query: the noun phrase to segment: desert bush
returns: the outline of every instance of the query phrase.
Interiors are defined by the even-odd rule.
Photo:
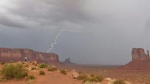
[[[32,67],[31,70],[36,70],[36,68],[34,67]]]
[[[84,73],[80,71],[77,73],[82,74]]]
[[[45,75],[45,72],[44,71],[40,71],[39,74],[40,75]]]
[[[37,67],[32,67],[31,70],[39,70],[41,68]]]
[[[11,63],[15,63],[12,61],[8,62]]]
[[[79,80],[83,80],[84,83],[88,81],[89,82],[101,82],[103,79],[103,77],[95,75],[93,75],[93,74],[89,76],[83,73],[81,74],[75,79]]]
[[[23,67],[27,67],[28,69],[29,65],[27,64]]]
[[[44,63],[42,63],[38,66],[41,68],[45,68],[49,66],[48,65]]]
[[[28,62],[31,63],[32,63],[32,61]]]
[[[49,71],[56,71],[58,69],[56,68],[49,67],[48,70]]]
[[[28,75],[27,80],[34,80],[35,78],[35,76],[31,76],[33,75],[29,76]]]
[[[25,64],[23,61],[22,64]]]
[[[33,62],[32,64],[35,66],[39,65],[38,64]]]
[[[36,67],[36,70],[40,70],[40,68],[38,67]]]
[[[6,62],[1,62],[1,65],[4,65],[5,63]]]
[[[122,80],[117,80],[112,83],[114,84],[127,84]]]
[[[85,80],[89,77],[85,74],[81,74],[75,79],[81,80]]]
[[[18,64],[16,65],[8,63],[9,64],[5,64],[2,69],[2,74],[4,78],[9,79],[14,79],[14,78],[18,79],[25,78],[23,77],[27,76],[27,70],[23,68],[22,69],[22,64]]]
[[[103,81],[103,77],[95,75],[92,75],[89,79],[89,81],[94,82],[99,82]]]
[[[20,63],[19,62],[16,66],[16,67],[21,68],[24,66]]]
[[[64,70],[61,70],[60,72],[65,75],[67,74],[67,72],[64,68]]]

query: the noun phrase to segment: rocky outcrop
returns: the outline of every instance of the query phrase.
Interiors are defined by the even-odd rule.
[[[27,56],[27,61],[36,61],[42,63],[40,62],[46,63],[57,64],[61,63],[59,62],[59,58],[57,54],[53,53],[47,53],[37,52],[30,49],[16,49],[4,48],[0,48],[0,62],[4,62],[15,61],[24,61],[25,56]]]
[[[63,63],[68,65],[73,64],[75,64],[71,62],[70,58],[69,58],[65,59],[65,61]]]
[[[140,48],[133,48],[132,51],[132,61],[137,60],[149,60],[150,59],[149,56],[149,51],[147,49],[147,54],[145,54],[144,49]]]
[[[125,65],[126,66],[121,67],[121,69],[128,70],[136,70],[145,71],[149,71],[150,69],[150,63],[149,50],[147,50],[147,54],[146,55],[144,49],[140,48],[133,48],[132,51],[132,61]]]

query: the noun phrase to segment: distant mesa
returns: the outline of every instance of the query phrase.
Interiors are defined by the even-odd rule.
[[[24,61],[26,55],[27,57],[27,61],[36,61],[40,63],[56,64],[61,64],[61,62],[59,60],[59,56],[57,54],[53,53],[46,53],[34,51],[30,49],[16,49],[4,48],[0,48],[0,62],[5,62],[16,61],[14,62],[19,61]]]
[[[120,69],[133,70],[142,70],[147,71],[145,70],[149,71],[150,69],[150,61],[149,50],[147,50],[147,55],[145,52],[143,48],[133,48],[132,51],[131,55],[132,53],[132,61],[127,64]]]
[[[74,64],[76,63],[71,62],[70,57],[66,59],[65,60],[63,63],[69,65]]]

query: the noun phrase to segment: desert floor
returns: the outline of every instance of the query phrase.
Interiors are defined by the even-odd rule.
[[[120,79],[127,81],[128,81],[132,84],[146,84],[144,83],[150,84],[150,71],[145,71],[147,72],[143,71],[138,71],[128,70],[124,70],[120,69],[121,66],[120,65],[114,66],[108,66],[100,65],[102,66],[94,65],[73,65],[75,66],[71,65],[67,65],[69,66],[60,66],[60,68],[66,68],[72,70],[70,69],[74,69],[80,72],[90,73],[92,74],[96,74],[100,75],[105,78]]]
[[[29,74],[27,75],[32,75],[36,77],[36,79],[34,80],[28,80],[24,79],[18,80],[17,79],[9,80],[0,81],[0,84],[83,84],[83,82],[79,80],[72,78],[71,73],[71,72],[73,69],[79,72],[81,72],[89,74],[93,74],[100,75],[104,78],[119,79],[123,79],[121,80],[127,81],[131,84],[145,84],[146,82],[150,82],[149,80],[150,78],[150,73],[148,72],[128,71],[130,70],[119,70],[120,66],[101,66],[85,65],[63,65],[61,66],[57,66],[57,67],[59,70],[52,72],[48,71],[46,68],[38,70],[33,70],[29,70]],[[60,69],[61,70],[63,69],[67,69],[69,71],[67,75],[64,75],[60,73]],[[30,69],[33,67],[36,67],[32,64],[34,63],[25,63],[24,65],[28,64]],[[45,72],[45,75],[39,75],[39,71],[42,70]],[[109,84],[108,81],[105,80],[100,83],[101,84]],[[0,65],[0,70],[2,69],[2,65]]]
[[[32,67],[38,67],[38,64],[37,66],[33,65],[33,62],[26,62],[22,64],[24,65],[22,66],[28,65],[28,70],[29,68],[28,72],[28,76],[32,76],[31,75],[35,77],[37,79],[31,80],[27,80],[26,78],[22,79],[12,79],[10,80],[2,79],[2,76],[0,76],[1,80],[0,79],[0,84],[83,84],[83,81],[78,80],[72,77],[71,69],[70,71],[69,69],[66,75],[65,75],[60,72],[60,70],[62,70],[62,68],[60,69],[59,67],[57,71],[53,71],[52,73],[52,71],[48,71],[48,69],[46,68],[41,68],[38,70],[31,70]],[[39,75],[39,73],[41,70],[45,72],[45,75]],[[101,84],[108,84],[107,81],[103,80]],[[0,69],[1,71],[3,66],[1,63],[0,65]],[[18,63],[14,63],[12,64],[16,64]]]

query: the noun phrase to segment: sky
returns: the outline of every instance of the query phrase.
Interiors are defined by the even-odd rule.
[[[121,65],[126,64],[132,60],[131,53],[132,48],[143,48],[146,50],[150,50],[150,37],[149,39],[150,33],[150,0],[1,0],[0,5],[0,47],[7,48],[27,48],[32,49],[36,51],[47,52],[51,48],[51,44],[54,43],[57,36],[61,30],[65,29],[70,31],[65,31],[61,32],[61,33],[57,39],[57,44],[53,45],[54,48],[50,51],[59,55],[60,61],[64,61],[66,58],[70,57],[72,62],[80,64],[96,64]],[[72,31],[81,31],[79,32],[70,32]]]

